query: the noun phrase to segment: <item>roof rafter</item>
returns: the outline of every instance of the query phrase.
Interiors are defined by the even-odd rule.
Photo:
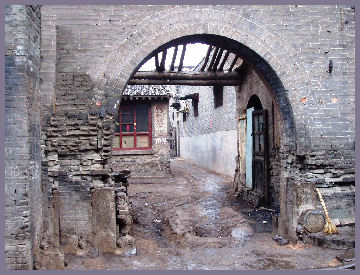
[[[211,86],[216,85],[231,86],[235,86],[242,82],[239,72],[235,66],[238,62],[239,56],[227,49],[216,45],[208,44],[209,46],[205,57],[198,67],[196,71],[184,71],[184,60],[186,52],[186,47],[188,43],[180,42],[177,44],[172,44],[166,48],[162,46],[161,50],[156,52],[151,56],[148,59],[155,57],[155,71],[147,72],[137,71],[129,81],[128,84],[135,85],[179,85],[202,86]],[[172,47],[174,47],[174,51],[171,60],[170,67],[166,71],[165,64],[168,50]],[[175,65],[180,45],[182,46],[181,56],[180,57],[178,66]],[[234,57],[234,58],[229,67],[225,70],[225,64],[230,65],[228,61],[231,53]],[[159,60],[159,54],[161,54],[161,60]]]

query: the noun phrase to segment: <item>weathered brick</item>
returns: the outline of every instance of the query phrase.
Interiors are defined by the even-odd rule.
[[[346,6],[182,6],[63,6],[42,5],[40,25],[40,6],[13,5],[5,7],[6,36],[5,93],[6,135],[14,140],[8,139],[6,161],[21,168],[24,161],[34,160],[28,167],[33,177],[29,176],[30,200],[35,203],[40,196],[40,142],[56,168],[56,156],[70,156],[70,163],[64,162],[62,168],[83,180],[85,189],[98,179],[84,171],[92,163],[87,156],[97,154],[98,166],[105,159],[111,157],[111,130],[103,128],[103,120],[107,112],[111,113],[120,94],[112,90],[121,91],[128,77],[147,54],[161,45],[181,36],[200,33],[211,33],[225,37],[233,38],[247,46],[260,56],[248,54],[248,62],[252,63],[270,88],[285,129],[284,137],[288,138],[294,128],[297,153],[306,156],[303,164],[283,156],[276,160],[276,151],[272,157],[281,167],[289,167],[289,173],[296,175],[285,179],[290,181],[295,179],[302,183],[308,179],[315,183],[351,184],[354,175],[355,103],[355,91],[354,10]],[[203,121],[196,126],[190,115],[186,130],[189,135],[210,132],[209,121]],[[17,263],[10,252],[6,256],[7,268],[31,268],[31,258],[25,252],[27,261]],[[236,129],[235,122],[224,118],[213,120],[213,126],[221,130]],[[136,156],[120,156],[117,166],[141,170],[133,161]],[[40,204],[34,204],[34,232],[38,235],[41,216]],[[152,155],[148,155],[141,161],[150,167],[156,162],[166,167],[166,160],[158,160]],[[7,185],[12,184],[19,170],[7,168]],[[42,37],[41,48],[42,61],[41,72],[42,83],[35,85],[40,63],[40,28]],[[279,187],[275,182],[281,173],[273,166],[272,171],[274,183],[271,187],[275,195]],[[24,145],[19,148],[32,148],[19,154],[12,149],[17,141]],[[84,177],[75,168],[79,161],[71,162],[71,158],[80,160]],[[199,113],[211,113],[210,106],[203,106]],[[48,171],[52,182],[56,182],[56,171]],[[78,215],[79,224],[87,225],[86,218]],[[332,74],[328,72],[330,58],[334,65]],[[42,139],[38,128],[30,125],[42,124]],[[44,188],[52,188],[43,175]],[[64,197],[73,195],[70,189],[64,191]],[[7,214],[20,215],[7,207]],[[267,64],[274,70],[274,74],[265,70]],[[101,108],[93,107],[96,102],[104,103]],[[99,115],[88,119],[89,111]],[[224,110],[229,116],[235,108],[231,109]],[[157,13],[155,17],[146,16],[153,11]],[[291,144],[282,144],[285,152]],[[102,145],[103,134],[108,137]],[[53,121],[57,114],[61,119]],[[13,241],[9,236],[7,245]],[[71,228],[70,216],[67,225]],[[41,118],[39,109],[43,105]],[[46,128],[48,124],[56,129]],[[67,177],[63,182],[72,181]],[[47,123],[49,115],[53,118]],[[275,74],[279,79],[274,81]]]

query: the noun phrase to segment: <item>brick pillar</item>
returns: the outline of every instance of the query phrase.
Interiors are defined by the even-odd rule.
[[[40,178],[40,127],[39,121],[40,115],[38,103],[38,75],[40,60],[40,6],[31,6],[13,5],[5,7],[5,50],[5,115],[5,157],[6,161],[5,168],[5,231],[5,264],[7,269],[33,269],[33,262],[32,249],[35,238],[38,234],[41,221],[41,207]]]

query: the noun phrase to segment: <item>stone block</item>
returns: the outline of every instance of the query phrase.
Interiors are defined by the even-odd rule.
[[[34,250],[35,259],[34,264],[34,268],[37,270],[59,270],[64,269],[64,252],[56,248],[40,249],[42,248],[35,247]]]
[[[116,247],[116,218],[115,197],[115,193],[113,189],[109,188],[94,188],[91,193],[92,215],[93,238],[96,246],[103,252],[113,252]]]
[[[321,212],[317,211],[307,211],[305,215],[304,214],[303,223],[305,228],[308,232],[312,233],[321,232],[325,225],[325,217]]]
[[[133,247],[135,244],[135,238],[127,234],[128,235],[123,236],[118,239],[117,244],[120,248],[129,247]]]
[[[100,160],[102,159],[100,155],[95,153],[93,154],[91,154],[84,156],[84,159],[91,160]]]
[[[78,248],[78,236],[76,235],[72,235],[68,236],[62,236],[62,248],[64,252],[64,253],[69,254],[73,254],[74,256],[77,252]]]

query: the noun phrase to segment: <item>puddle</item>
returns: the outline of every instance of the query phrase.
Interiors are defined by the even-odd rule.
[[[253,234],[254,233],[250,230],[246,228],[234,228],[231,232],[231,236],[236,239],[240,241],[244,242],[251,238],[251,237]]]

